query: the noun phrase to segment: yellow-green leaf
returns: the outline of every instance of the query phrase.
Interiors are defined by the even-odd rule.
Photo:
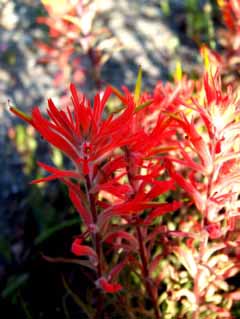
[[[134,96],[134,100],[136,104],[139,102],[141,92],[142,80],[142,68],[140,65],[138,72],[138,74],[135,87]]]

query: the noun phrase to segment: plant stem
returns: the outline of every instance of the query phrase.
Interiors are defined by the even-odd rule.
[[[199,317],[200,312],[199,309],[200,302],[199,298],[198,287],[197,289],[198,285],[199,276],[199,272],[198,270],[195,278],[194,281],[194,293],[196,300],[196,310],[194,310],[193,315],[193,319],[198,319]]]
[[[93,72],[93,76],[96,87],[99,91],[101,88],[101,84],[99,68],[100,67],[99,64],[97,54],[99,53],[93,49],[95,48],[89,48],[87,54],[90,60]]]
[[[140,258],[141,258],[142,266],[142,272],[144,277],[145,285],[147,292],[151,300],[154,311],[155,317],[156,319],[160,319],[160,312],[158,307],[156,298],[153,291],[151,282],[150,281],[150,277],[149,275],[148,264],[145,249],[144,245],[143,240],[142,232],[140,226],[137,225],[136,228],[137,232],[137,236],[139,244]]]
[[[161,318],[160,313],[160,311],[157,304],[157,300],[154,294],[152,287],[151,281],[149,274],[148,266],[148,262],[146,254],[146,250],[144,245],[142,233],[140,225],[136,225],[137,237],[139,245],[139,251],[142,264],[142,272],[144,277],[145,287],[148,294],[151,300],[155,315],[155,319],[159,319]],[[131,153],[127,147],[124,148],[126,160],[129,165],[127,170],[127,174],[129,182],[131,185],[134,191],[134,193],[137,193],[137,189],[136,185],[134,181],[134,176],[137,175],[138,168],[135,166],[135,162],[133,158],[131,157]]]
[[[93,242],[94,240],[94,245],[98,259],[97,272],[97,273],[99,279],[102,275],[101,259],[102,255],[101,248],[101,240],[99,234],[97,230],[93,230],[92,232]],[[86,180],[87,190],[87,194],[89,199],[90,207],[94,224],[95,226],[97,223],[97,215],[95,203],[95,199],[94,195],[90,193],[91,185],[90,179],[88,175],[84,177],[87,179]]]
[[[97,255],[98,260],[97,267],[97,279],[101,278],[102,276],[102,262],[101,264],[102,257],[101,240],[100,235],[97,229],[93,229],[91,233],[95,250]],[[90,206],[90,208],[92,215],[94,225],[98,224],[97,223],[97,214],[94,195],[90,193],[91,187],[91,182],[88,174],[85,176],[86,182],[87,194]],[[102,293],[99,293],[97,297],[97,309],[95,319],[99,318],[104,315],[103,313],[103,309],[104,297]]]

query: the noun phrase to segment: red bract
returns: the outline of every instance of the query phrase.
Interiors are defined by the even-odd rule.
[[[116,283],[110,283],[103,277],[98,280],[98,284],[103,290],[104,291],[107,293],[115,293],[120,291],[121,289],[122,291],[122,286],[120,284]]]
[[[78,239],[77,239],[73,242],[71,250],[76,256],[85,256],[97,258],[96,253],[92,248],[88,246],[82,245],[82,240]]]

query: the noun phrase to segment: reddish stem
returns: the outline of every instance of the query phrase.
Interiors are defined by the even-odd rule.
[[[142,264],[142,272],[144,277],[145,285],[147,292],[151,300],[155,315],[155,317],[156,319],[160,319],[160,313],[156,298],[153,291],[151,281],[149,274],[147,257],[146,255],[146,251],[144,245],[142,233],[140,226],[137,225],[136,229],[137,231],[137,237],[138,239],[140,256]]]
[[[94,244],[97,256],[98,256],[98,260],[97,273],[99,279],[102,275],[102,271],[101,262],[102,258],[101,245],[101,239],[97,230],[98,229],[92,231],[93,241],[94,239]],[[90,205],[90,209],[91,211],[94,224],[95,226],[97,223],[97,213],[95,203],[95,198],[93,194],[92,195],[90,191],[91,187],[90,177],[87,175],[84,177],[86,178],[87,190]]]
[[[138,224],[136,227],[137,235],[139,246],[139,251],[142,264],[142,271],[146,290],[151,300],[155,315],[155,319],[159,319],[161,318],[160,313],[160,311],[157,304],[157,300],[154,294],[152,287],[151,280],[149,274],[148,266],[148,262],[146,254],[146,250],[144,244],[141,228]],[[133,164],[135,164],[135,161],[131,158],[131,154],[128,148],[126,146],[124,149],[127,163],[129,163],[129,165],[127,171],[128,179],[135,193],[137,192],[137,188],[135,183],[134,182],[134,177],[136,173],[137,175],[137,167]]]
[[[98,260],[97,269],[97,279],[101,278],[102,276],[102,262],[101,264],[102,257],[101,240],[100,235],[97,229],[93,229],[91,233],[94,245]],[[88,174],[85,177],[86,181],[87,195],[89,200],[90,208],[91,211],[94,224],[95,226],[97,223],[97,214],[94,195],[90,193],[91,186],[91,182]],[[97,309],[96,313],[95,318],[96,319],[100,318],[101,316],[104,317],[103,310],[104,298],[103,294],[99,293],[97,297]]]
[[[99,67],[98,56],[97,57],[98,52],[93,49],[95,48],[90,48],[87,53],[92,65],[93,75],[96,87],[99,91],[101,88],[101,83],[99,71]]]

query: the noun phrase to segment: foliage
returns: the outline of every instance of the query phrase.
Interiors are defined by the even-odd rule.
[[[186,20],[186,27],[187,35],[191,38],[198,44],[203,43],[208,43],[212,49],[215,45],[214,39],[215,33],[213,19],[213,6],[209,0],[204,2],[201,6],[200,1],[196,0],[185,0]]]

